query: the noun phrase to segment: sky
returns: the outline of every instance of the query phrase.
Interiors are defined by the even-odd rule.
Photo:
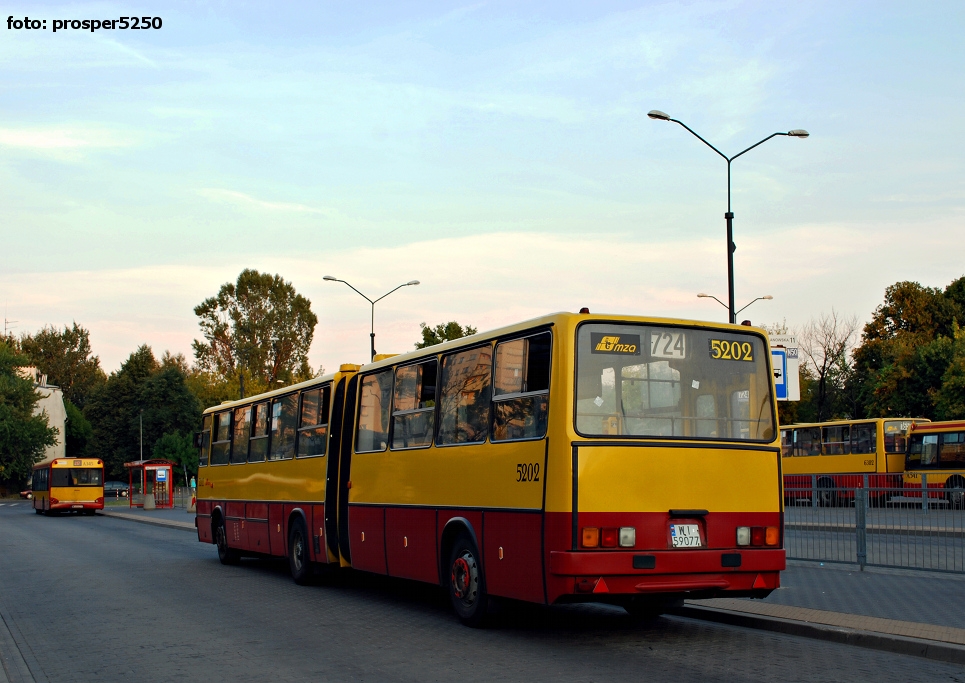
[[[646,117],[651,108],[668,112],[730,156],[774,132],[806,128],[809,139],[777,137],[732,162],[736,306],[768,294],[739,316],[763,325],[784,321],[794,330],[831,309],[867,322],[889,285],[905,279],[941,288],[965,272],[965,140],[957,134],[965,117],[965,6],[961,3],[575,2],[386,3],[148,2],[137,10],[161,19],[161,29],[51,31],[54,20],[118,18],[130,11],[130,3],[11,3],[0,23],[0,295],[6,327],[16,335],[76,322],[90,330],[93,350],[110,373],[140,344],[191,356],[191,341],[201,336],[193,308],[247,268],[279,274],[309,299],[319,319],[310,353],[313,368],[366,361],[370,304],[328,274],[346,280],[373,299],[413,278],[374,309],[378,352],[404,352],[421,338],[419,325],[455,320],[484,330],[563,309],[725,321],[727,311],[701,292],[726,300],[726,162],[682,127]],[[15,29],[6,19],[46,19],[46,30]]]

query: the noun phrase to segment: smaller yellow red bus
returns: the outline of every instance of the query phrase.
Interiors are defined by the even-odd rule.
[[[103,460],[91,458],[62,458],[34,465],[32,481],[33,506],[37,514],[47,514],[59,512],[76,512],[91,515],[104,507],[103,468]]]
[[[914,425],[910,431],[903,478],[905,497],[921,497],[923,488],[928,488],[928,498],[945,498],[953,508],[965,508],[965,421],[947,421]]]
[[[901,488],[908,431],[914,423],[929,422],[923,418],[874,418],[789,425],[781,428],[782,464],[786,499],[809,498],[816,482],[818,502],[822,505],[833,505],[841,499],[851,499],[855,489],[863,487],[867,475],[869,489],[875,490],[876,498],[885,498],[888,489]]]

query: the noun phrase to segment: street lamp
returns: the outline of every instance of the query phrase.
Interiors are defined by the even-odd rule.
[[[374,360],[375,352],[375,345],[374,341],[375,337],[374,328],[374,308],[375,304],[399,289],[403,287],[420,285],[420,281],[414,280],[399,285],[393,289],[374,300],[368,297],[346,281],[342,280],[330,275],[325,275],[322,280],[336,282],[341,282],[345,284],[365,299],[371,304],[371,325],[370,329],[371,351],[371,360]]]
[[[727,211],[725,215],[727,234],[728,291],[729,297],[729,310],[730,323],[735,324],[737,314],[741,311],[735,311],[734,280],[733,269],[733,253],[736,249],[733,239],[733,227],[732,223],[734,215],[731,209],[731,162],[752,149],[777,136],[783,136],[794,137],[803,139],[809,137],[808,131],[801,129],[794,129],[787,132],[776,132],[745,149],[732,157],[728,157],[681,121],[672,118],[667,114],[658,110],[652,110],[648,113],[648,117],[655,120],[675,122],[682,126],[723,158],[727,163]]]
[[[773,300],[773,295],[764,295],[756,298],[732,314],[733,316],[733,320],[737,320],[735,316],[747,308],[752,304],[759,300]],[[726,308],[729,307],[716,297],[712,295],[704,293],[698,293],[697,298],[711,298],[713,299]]]

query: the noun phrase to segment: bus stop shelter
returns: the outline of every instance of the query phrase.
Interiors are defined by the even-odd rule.
[[[155,508],[174,508],[173,483],[173,469],[176,463],[161,459],[150,459],[128,462],[123,465],[129,472],[129,507],[144,507],[145,494],[152,494]]]

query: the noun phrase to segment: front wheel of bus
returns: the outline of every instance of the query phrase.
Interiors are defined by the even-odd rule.
[[[291,575],[296,584],[303,585],[310,583],[313,574],[308,549],[308,535],[304,522],[300,517],[292,522],[289,534],[289,562]]]
[[[235,565],[239,563],[240,559],[240,555],[238,551],[229,547],[227,543],[227,539],[224,520],[219,520],[214,532],[215,541],[217,548],[220,562],[225,565]]]
[[[488,610],[488,597],[485,590],[482,572],[479,562],[479,553],[471,539],[466,536],[460,536],[454,544],[450,557],[448,568],[448,585],[451,601],[458,617],[464,625],[476,628],[484,626],[487,620]]]

